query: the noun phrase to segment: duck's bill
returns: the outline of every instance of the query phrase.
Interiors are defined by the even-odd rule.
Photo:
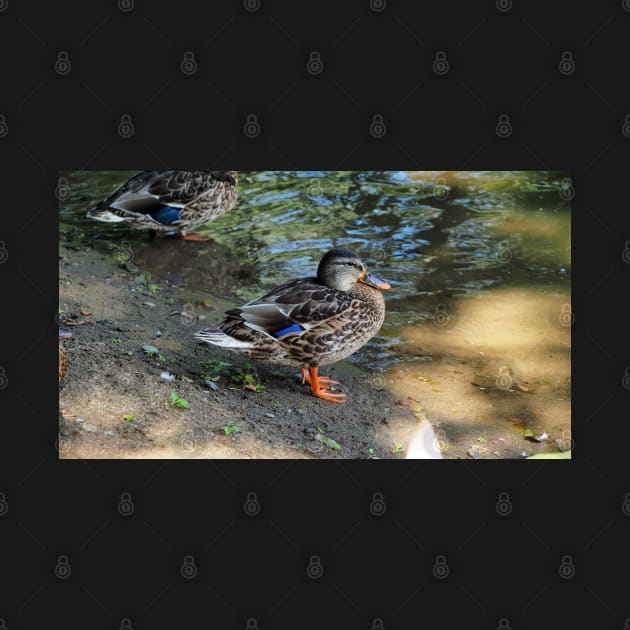
[[[391,288],[390,284],[380,279],[373,275],[369,273],[358,281],[374,287],[381,290],[386,290]]]
[[[60,327],[59,330],[59,338],[68,338],[72,337],[72,333],[68,330]]]

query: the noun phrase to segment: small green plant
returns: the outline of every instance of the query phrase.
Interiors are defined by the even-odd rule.
[[[478,437],[477,440],[479,444],[483,444],[487,443],[487,439],[483,437]]]
[[[127,422],[133,422],[135,419],[135,415],[133,414],[123,414],[122,417],[123,420]]]
[[[171,395],[171,405],[181,409],[185,409],[189,408],[189,402],[185,399],[181,398],[177,393],[173,392]]]
[[[221,379],[221,372],[233,364],[219,360],[211,360],[206,362],[202,366],[202,378],[207,381],[216,382]]]
[[[159,288],[158,285],[154,284],[150,284],[147,288],[149,292],[154,293],[156,293],[157,292]]]
[[[253,385],[255,382],[255,376],[249,372],[251,365],[250,367],[248,363],[244,368],[237,368],[231,378],[233,382],[237,384],[248,385]]]
[[[341,449],[341,445],[336,441],[326,435],[321,427],[317,427],[316,429],[320,436],[320,441],[328,448],[332,450],[337,450]]]
[[[231,366],[233,364],[219,360],[211,360],[204,363],[203,368],[209,372],[207,373],[212,373],[216,374],[222,371],[226,368]]]
[[[392,455],[393,453],[394,455],[399,454],[403,452],[403,446],[401,443],[397,443],[394,447],[392,451]]]
[[[233,420],[229,420],[225,426],[223,428],[224,433],[227,437],[233,433],[237,433],[241,431],[241,429],[237,426],[235,421]]]
[[[120,344],[121,343],[121,339],[117,337],[116,337],[112,339],[112,343],[116,344]]]
[[[370,447],[366,450],[368,450],[368,458],[371,459],[375,458],[375,449]]]

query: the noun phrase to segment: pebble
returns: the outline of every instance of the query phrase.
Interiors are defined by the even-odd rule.
[[[160,350],[156,347],[151,345],[144,345],[142,348],[144,352],[148,353],[149,354],[158,354]]]
[[[268,412],[264,414],[266,417],[272,418],[275,418],[275,414],[271,413],[272,412]]]
[[[488,453],[488,448],[481,446],[477,445],[473,445],[467,450],[467,454],[471,457],[475,459],[479,459],[484,454]]]
[[[95,425],[85,422],[82,425],[82,429],[89,432],[97,432],[100,430]]]
[[[176,377],[168,372],[167,371],[163,371],[160,375],[160,378],[164,380],[171,381],[175,380]]]
[[[195,382],[191,379],[185,376],[181,376],[181,380],[184,382],[191,383]]]
[[[215,391],[219,388],[218,387],[217,383],[213,382],[214,381],[205,380],[204,383],[207,387],[214,391]]]
[[[104,435],[109,436],[114,436],[115,434],[114,432],[110,430],[106,430],[105,432],[104,430]]]

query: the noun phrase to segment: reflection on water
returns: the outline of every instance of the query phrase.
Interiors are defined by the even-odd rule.
[[[182,243],[170,238],[149,244],[145,233],[86,220],[85,212],[133,173],[127,172],[89,173],[74,172],[62,174],[65,193],[61,202],[61,221],[80,227],[85,237],[129,241],[156,279],[178,277],[189,286],[234,297],[235,301],[251,299],[286,279],[313,274],[323,252],[336,245],[354,249],[375,273],[393,285],[386,295],[388,314],[380,335],[350,359],[372,369],[388,367],[402,355],[421,355],[421,342],[401,333],[403,327],[434,318],[441,313],[455,313],[462,297],[483,296],[482,289],[524,287],[539,294],[557,296],[570,301],[570,184],[563,172],[415,172],[261,171],[240,173],[238,205],[232,212],[198,230],[213,238],[211,244]]]

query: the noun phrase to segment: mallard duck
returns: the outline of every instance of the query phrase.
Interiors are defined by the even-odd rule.
[[[237,175],[235,171],[145,171],[139,173],[130,179],[94,208],[88,211],[87,216],[96,220],[113,223],[124,222],[135,228],[150,230],[153,236],[158,232],[174,232],[183,240],[204,241],[209,239],[199,234],[188,234],[189,231],[213,220],[232,209],[235,204],[237,193]]]
[[[235,351],[256,362],[301,367],[302,383],[309,383],[313,396],[338,403],[345,402],[345,394],[327,392],[336,381],[318,376],[318,367],[342,360],[360,348],[378,332],[384,320],[385,306],[382,290],[389,289],[390,285],[369,274],[364,263],[352,251],[344,249],[332,249],[325,254],[319,264],[316,277],[298,279],[282,284],[258,299],[226,312],[226,317],[217,327],[204,329],[194,335],[202,341]]]
[[[59,373],[59,385],[66,374],[69,364],[67,354],[60,342],[59,344],[59,363],[58,367]],[[73,335],[68,331],[62,328],[59,328],[59,339],[69,338]]]

